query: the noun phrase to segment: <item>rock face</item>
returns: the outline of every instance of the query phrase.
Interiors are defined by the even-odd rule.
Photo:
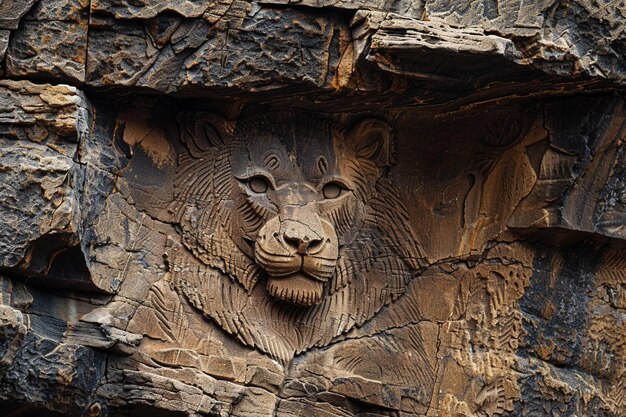
[[[453,417],[536,416],[626,417],[626,7],[621,1],[453,1],[185,0],[11,0],[0,6],[0,416],[432,416]]]

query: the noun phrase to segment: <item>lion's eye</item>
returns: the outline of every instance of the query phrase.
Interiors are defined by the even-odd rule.
[[[333,199],[338,198],[341,194],[343,190],[343,187],[339,184],[334,182],[330,182],[325,185],[322,189],[322,191],[324,198],[329,199]]]
[[[264,178],[260,176],[256,176],[251,178],[248,180],[248,185],[251,190],[256,193],[264,193],[268,190],[269,186],[269,185],[268,181]]]

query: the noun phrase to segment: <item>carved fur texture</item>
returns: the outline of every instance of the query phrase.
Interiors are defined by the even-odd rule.
[[[171,254],[175,287],[195,307],[245,344],[259,349],[282,361],[287,361],[297,354],[313,346],[325,346],[338,336],[356,326],[361,326],[383,307],[404,293],[407,283],[418,273],[421,256],[419,246],[410,229],[408,215],[387,173],[391,164],[393,139],[391,128],[380,120],[365,120],[348,129],[334,122],[306,115],[278,114],[251,116],[232,124],[210,114],[185,114],[181,118],[183,148],[179,156],[175,185],[176,212],[184,246]]]

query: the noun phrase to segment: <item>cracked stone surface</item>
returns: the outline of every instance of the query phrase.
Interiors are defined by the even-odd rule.
[[[12,0],[0,4],[0,410],[2,416],[434,416],[450,417],[545,416],[626,417],[626,57],[626,5],[621,1],[485,0],[474,1],[194,0]]]

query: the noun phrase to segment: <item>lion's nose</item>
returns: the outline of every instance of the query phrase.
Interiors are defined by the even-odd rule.
[[[306,234],[298,233],[292,229],[288,229],[283,235],[284,240],[288,245],[296,250],[300,254],[307,254],[308,251],[316,249],[322,242],[322,240],[316,237],[312,237]]]

